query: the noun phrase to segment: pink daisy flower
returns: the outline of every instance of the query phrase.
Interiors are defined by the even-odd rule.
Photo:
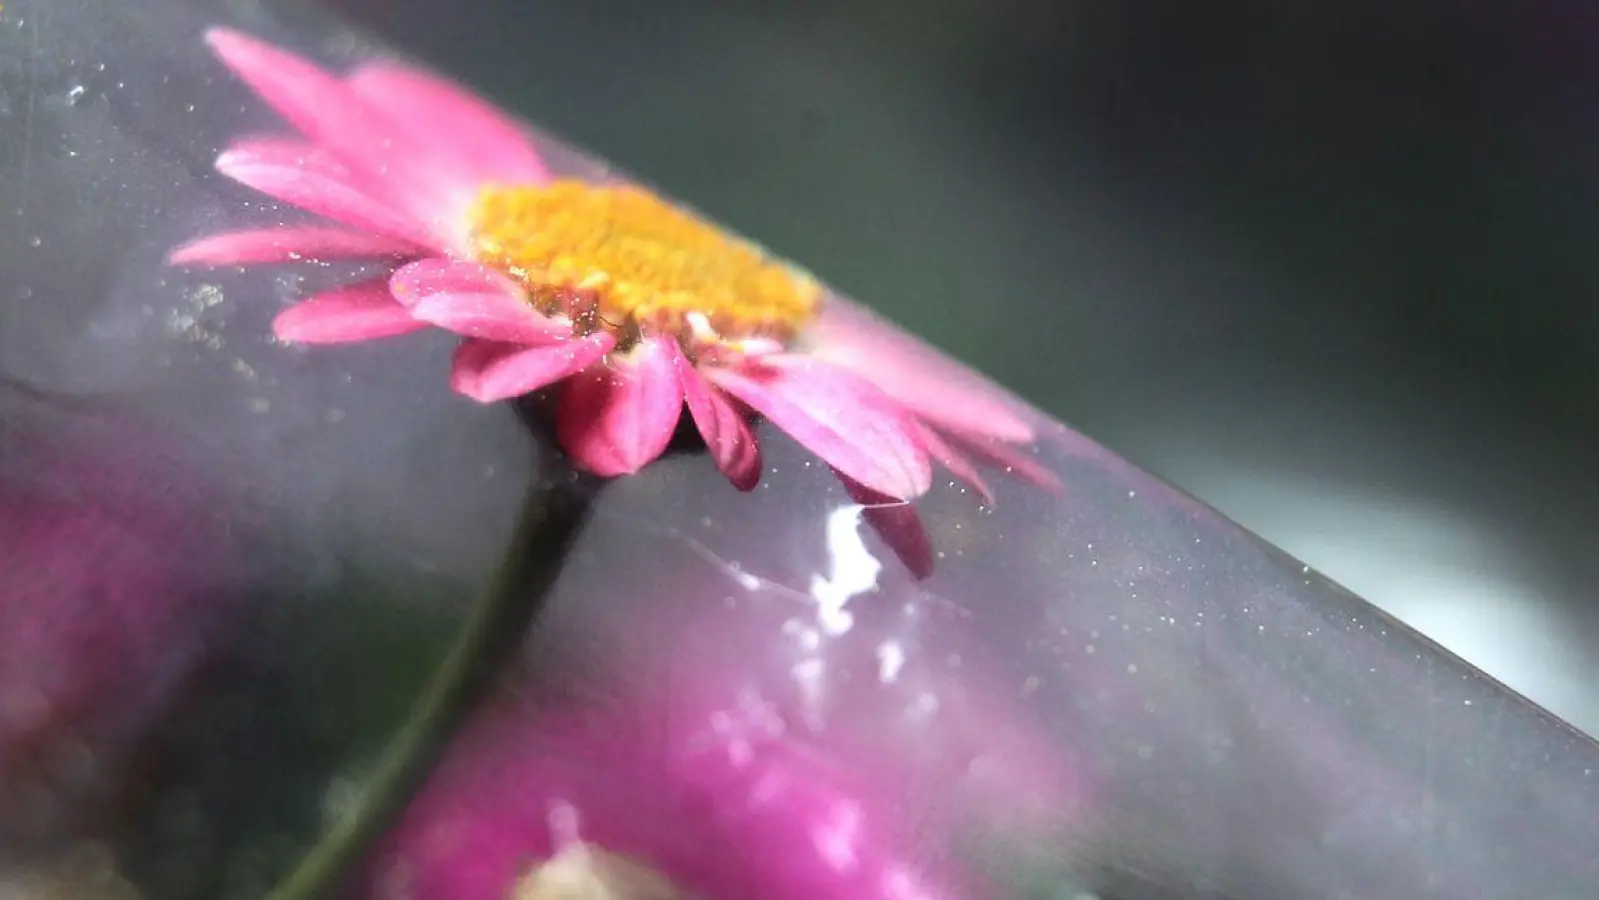
[[[358,342],[437,327],[462,336],[449,379],[455,391],[486,404],[551,388],[558,440],[579,466],[605,477],[633,473],[664,453],[686,408],[718,468],[741,490],[758,483],[762,463],[750,420],[759,414],[830,464],[861,503],[901,505],[929,491],[934,461],[987,498],[992,496],[973,461],[991,462],[1046,484],[1055,480],[1022,449],[1035,441],[1034,416],[986,382],[822,287],[802,272],[632,183],[597,183],[553,176],[524,127],[460,88],[427,72],[390,62],[371,62],[339,76],[291,53],[228,29],[207,36],[217,56],[300,134],[239,140],[219,155],[218,171],[277,200],[333,220],[334,226],[295,226],[217,234],[180,247],[171,256],[176,264],[251,265],[296,261],[393,260],[390,274],[308,297],[276,318],[277,337],[303,343]]]
[[[462,735],[360,875],[352,895],[363,900],[555,900],[572,897],[622,897],[644,900],[940,900],[961,895],[930,878],[924,865],[928,842],[907,825],[878,780],[819,757],[787,738],[756,710],[673,703],[673,709],[591,711],[581,714],[542,712],[504,697]]]

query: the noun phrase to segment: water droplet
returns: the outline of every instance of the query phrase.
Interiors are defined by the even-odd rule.
[[[43,242],[41,236],[34,236],[29,239],[29,246],[36,248],[41,247]]]

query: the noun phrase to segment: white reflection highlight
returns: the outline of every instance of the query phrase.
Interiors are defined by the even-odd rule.
[[[863,813],[859,805],[852,802],[838,801],[825,818],[812,827],[810,836],[815,849],[833,870],[842,873],[851,873],[859,867],[859,861],[855,848],[859,844]]]
[[[822,718],[819,711],[825,699],[826,687],[826,664],[820,656],[811,656],[793,665],[791,673],[804,701],[805,716],[808,724],[814,729],[820,729]]]
[[[877,578],[883,567],[867,548],[861,533],[864,506],[848,504],[828,514],[825,530],[830,569],[829,574],[813,576],[809,593],[818,606],[818,620],[825,633],[836,636],[848,632],[853,625],[853,617],[845,608],[852,597],[874,590],[878,583]]]
[[[887,640],[878,646],[877,654],[879,665],[879,680],[886,684],[895,683],[906,661],[906,656],[902,647],[897,641]]]

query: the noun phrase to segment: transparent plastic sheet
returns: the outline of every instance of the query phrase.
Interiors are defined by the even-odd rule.
[[[760,757],[810,792],[782,801],[792,811],[847,808],[878,835],[885,896],[1180,898],[1589,898],[1599,884],[1599,747],[1346,592],[1073,433],[1040,419],[1039,460],[1064,482],[1058,495],[994,474],[994,507],[942,476],[918,504],[937,552],[933,575],[917,579],[886,547],[827,468],[770,426],[759,428],[767,471],[757,491],[736,492],[701,454],[674,455],[607,487],[488,716],[470,722],[423,803],[462,815],[527,791],[539,813],[489,821],[457,855],[540,857],[553,824],[539,779],[559,781],[579,817],[614,818],[615,850],[667,872],[713,873],[726,858],[827,842],[759,820],[752,846],[700,842],[695,818],[746,786],[685,773],[652,755],[702,718],[717,725],[692,739]],[[452,342],[438,333],[330,349],[289,347],[270,340],[272,315],[309,288],[348,280],[345,266],[188,272],[167,265],[169,250],[198,235],[292,215],[215,174],[215,153],[238,134],[275,129],[277,120],[204,49],[203,29],[224,22],[335,66],[381,52],[322,17],[246,3],[11,0],[0,26],[0,376],[0,892],[54,889],[68,896],[261,897],[347,803],[501,557],[543,448],[508,406],[466,403],[443,379]],[[376,896],[405,896],[383,856],[408,852],[404,840],[381,847],[367,874]],[[596,178],[597,165],[542,138],[554,167]],[[466,874],[433,896],[496,896]]]

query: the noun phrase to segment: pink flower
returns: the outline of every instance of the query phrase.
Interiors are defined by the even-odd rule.
[[[648,898],[652,900],[925,900],[961,896],[928,875],[927,841],[917,836],[881,780],[815,755],[790,739],[757,709],[683,704],[671,709],[541,712],[512,698],[478,718],[458,741],[361,875],[354,895],[363,900],[542,900],[578,896]]]
[[[828,756],[872,769],[875,786],[910,799],[908,809],[939,809],[941,818],[967,835],[1062,834],[1082,827],[1096,809],[1097,792],[1055,710],[1039,694],[1040,680],[1010,671],[1004,654],[972,632],[968,618],[917,602],[862,602],[827,608],[836,597],[757,594],[731,614],[720,591],[708,591],[689,569],[684,584],[670,587],[663,572],[645,602],[598,614],[612,625],[603,645],[670,697],[720,698],[723,707],[757,706],[783,723],[785,736]],[[935,824],[923,821],[924,834]]]
[[[173,499],[187,490],[104,458],[81,459],[50,440],[35,441],[18,426],[0,446],[7,464],[25,477],[0,480],[0,796],[0,833],[40,838],[70,833],[114,803],[128,759],[218,638],[231,602],[221,594],[219,542],[207,522]]]
[[[634,473],[665,451],[686,407],[718,468],[741,490],[759,481],[762,460],[749,422],[758,413],[831,465],[859,501],[892,511],[929,490],[935,461],[988,499],[990,492],[973,461],[991,462],[1048,485],[1056,481],[1023,450],[1036,439],[1032,414],[982,380],[765,253],[634,184],[556,178],[521,125],[459,88],[428,73],[390,62],[367,63],[342,76],[240,33],[218,28],[208,38],[219,58],[300,133],[292,137],[249,137],[224,150],[216,164],[222,173],[266,195],[339,223],[226,233],[198,240],[173,252],[177,264],[252,265],[294,261],[389,260],[390,274],[308,297],[276,318],[279,339],[309,343],[356,342],[438,327],[462,336],[450,378],[454,390],[485,404],[552,388],[558,439],[578,464],[604,477]],[[878,514],[906,549],[920,540],[913,512]]]

